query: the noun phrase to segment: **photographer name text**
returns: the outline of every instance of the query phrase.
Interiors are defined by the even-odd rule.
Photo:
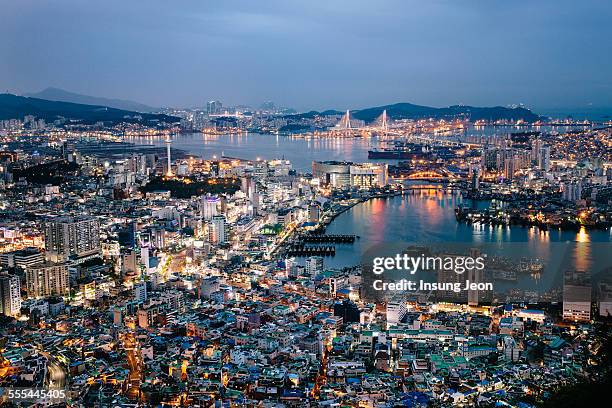
[[[410,280],[403,279],[393,282],[386,282],[382,280],[373,280],[372,287],[377,291],[451,291],[457,293],[464,291],[476,290],[481,291],[493,291],[493,283],[489,282],[470,282],[469,280],[465,280],[465,282],[429,282],[421,280],[416,281]]]

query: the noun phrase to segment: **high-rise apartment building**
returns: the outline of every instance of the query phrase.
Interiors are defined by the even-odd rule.
[[[204,220],[210,220],[218,214],[218,207],[220,204],[220,200],[218,196],[203,195],[200,200],[200,209],[201,215]]]
[[[216,215],[212,217],[209,226],[209,241],[213,243],[220,244],[226,243],[228,239],[227,222],[225,217],[221,215]]]
[[[544,145],[540,147],[538,154],[538,167],[542,170],[546,172],[550,171],[551,165],[551,161],[550,154],[551,150],[549,145]]]
[[[97,219],[90,217],[57,217],[45,223],[45,247],[47,252],[67,257],[71,257],[82,258],[97,255],[100,251],[100,244],[99,223]]]
[[[211,115],[214,114],[219,114],[222,112],[223,106],[221,102],[217,100],[214,100],[207,102],[207,114]]]
[[[64,296],[68,294],[70,289],[68,268],[66,264],[55,264],[47,263],[33,266],[26,269],[26,285],[28,297],[37,298],[51,296]]]
[[[145,281],[143,281],[134,285],[133,292],[134,290],[134,298],[137,303],[145,303],[147,300],[147,285]]]
[[[6,274],[0,274],[0,314],[3,314],[7,316],[15,317],[20,314],[21,304],[21,285],[19,276]]]

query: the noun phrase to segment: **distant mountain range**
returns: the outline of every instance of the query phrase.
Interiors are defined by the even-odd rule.
[[[0,94],[0,119],[22,118],[26,115],[31,115],[51,121],[60,117],[78,120],[84,123],[94,123],[99,121],[116,123],[121,122],[160,122],[173,123],[180,122],[179,118],[161,114],[141,113],[154,108],[132,102],[80,95],[53,88],[48,88],[36,95],[46,95],[46,98],[20,96],[9,94]],[[352,118],[363,120],[367,123],[374,122],[386,109],[389,119],[452,119],[463,118],[473,121],[482,120],[491,121],[502,120],[534,122],[542,118],[530,110],[522,107],[511,108],[499,106],[491,107],[477,107],[461,105],[439,108],[425,106],[408,103],[398,103],[393,104],[350,111]],[[337,110],[313,111],[297,114],[286,115],[285,117],[296,119],[321,116],[341,115],[345,113]],[[134,106],[134,109],[127,109],[117,108],[118,104]],[[92,103],[75,102],[75,100],[98,102]],[[70,101],[57,100],[56,98],[71,99]]]
[[[159,109],[129,100],[116,99],[84,95],[70,92],[59,88],[50,87],[36,93],[26,93],[24,96],[53,101],[60,101],[81,104],[103,106],[130,111],[142,112],[147,113],[155,112]]]
[[[121,122],[142,123],[153,125],[157,123],[178,123],[181,118],[162,114],[143,113],[104,106],[47,100],[4,93],[0,95],[0,120],[17,118],[22,119],[27,115],[32,115],[50,122],[60,118],[76,120],[86,124],[95,123],[100,121],[108,123],[117,123]]]
[[[389,118],[394,119],[424,119],[428,118],[443,119],[448,119],[465,118],[473,121],[482,120],[492,121],[499,120],[510,120],[512,121],[523,120],[527,122],[534,122],[542,118],[528,109],[519,107],[511,108],[499,106],[493,107],[477,107],[462,105],[456,105],[448,107],[438,108],[412,104],[410,103],[397,103],[395,104],[387,105],[356,110],[351,110],[351,117],[358,119],[363,120],[367,123],[374,121],[386,110]],[[344,112],[333,110],[328,110],[321,112],[313,111],[291,116],[308,118],[317,115],[326,116],[343,114]]]

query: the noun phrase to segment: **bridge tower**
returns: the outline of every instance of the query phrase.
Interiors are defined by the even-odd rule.
[[[388,130],[388,118],[386,109],[384,109],[382,114],[381,117],[381,127],[382,131],[386,134]]]
[[[350,111],[348,109],[345,114],[342,118],[340,122],[340,126],[341,128],[346,130],[351,129]]]
[[[388,122],[389,124],[389,120],[388,115],[386,110],[383,110],[383,111],[379,117],[375,120],[372,127],[378,131],[386,135],[388,131],[389,127]]]
[[[351,133],[352,127],[351,125],[350,112],[348,109],[345,114],[342,117],[340,121],[337,125],[339,129],[344,131],[348,137]]]

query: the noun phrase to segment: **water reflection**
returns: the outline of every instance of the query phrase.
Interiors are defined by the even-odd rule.
[[[593,267],[590,242],[610,242],[610,234],[606,231],[592,231],[582,230],[577,233],[569,231],[540,231],[536,228],[460,224],[455,220],[454,209],[457,205],[472,204],[477,207],[487,206],[484,202],[473,203],[465,202],[459,194],[446,193],[439,189],[429,189],[416,191],[403,197],[396,197],[388,199],[375,199],[357,206],[337,218],[328,228],[328,232],[334,234],[357,234],[362,238],[353,245],[338,245],[335,258],[325,258],[326,265],[339,267],[356,264],[363,253],[375,244],[404,242],[425,244],[434,242],[495,243],[499,244],[499,255],[508,256],[519,259],[523,257],[544,262],[547,266],[543,271],[535,273],[527,273],[519,277],[519,281],[508,284],[525,289],[546,289],[560,284],[564,270],[571,268],[579,270],[586,270]]]

